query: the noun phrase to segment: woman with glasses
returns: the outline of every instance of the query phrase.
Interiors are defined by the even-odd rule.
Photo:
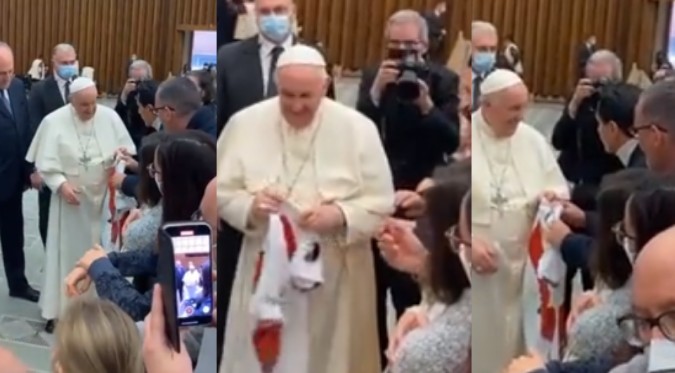
[[[161,201],[162,212],[161,223],[189,220],[199,208],[206,187],[216,174],[216,149],[214,141],[206,134],[196,131],[189,131],[183,134],[171,135],[156,148],[154,162],[147,169],[152,182],[156,185],[162,196]],[[155,282],[157,266],[157,244],[148,247],[118,253],[112,252],[107,254],[99,248],[90,249],[80,260],[66,280],[66,290],[69,296],[77,296],[93,282],[100,297],[111,301],[120,307],[135,321],[141,321],[150,310],[151,298],[151,291],[140,293],[124,278],[128,276],[149,276]]]
[[[426,294],[426,299],[420,306],[409,309],[399,322],[387,351],[390,372],[461,373],[470,372],[471,302],[470,295],[470,281],[458,253],[464,250],[469,241],[466,218],[470,213],[470,200],[467,194],[470,183],[470,168],[464,167],[463,162],[449,167],[455,170],[449,180],[436,181],[436,185],[424,192],[427,207],[425,215],[419,219],[415,228],[406,223],[395,220],[390,220],[378,239],[382,254],[392,266],[418,276]]]

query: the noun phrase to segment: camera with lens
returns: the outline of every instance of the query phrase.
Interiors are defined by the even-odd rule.
[[[396,84],[396,90],[398,98],[403,101],[415,101],[421,94],[420,80],[427,81],[430,71],[428,66],[423,59],[418,56],[418,51],[414,49],[404,49],[400,51],[400,56],[397,68],[400,72]]]

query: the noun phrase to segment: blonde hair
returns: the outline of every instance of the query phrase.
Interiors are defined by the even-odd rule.
[[[112,302],[105,300],[79,297],[72,302],[57,325],[55,350],[54,357],[62,372],[71,373],[144,373],[144,365],[141,351],[142,345],[140,333],[131,318]]]

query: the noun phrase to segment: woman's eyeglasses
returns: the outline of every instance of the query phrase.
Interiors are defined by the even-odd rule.
[[[457,225],[453,225],[444,233],[450,245],[451,250],[457,254],[459,254],[462,248],[465,247],[471,248],[471,242],[468,242],[460,237],[459,232]]]
[[[154,164],[150,164],[149,166],[148,164],[147,170],[150,176],[150,177],[155,178],[155,176],[160,175],[161,177],[161,172],[160,172],[155,168]]]
[[[635,237],[633,237],[627,233],[623,224],[624,223],[620,221],[615,224],[612,228],[612,232],[618,245],[619,245],[623,246],[626,239],[631,240],[635,240]]]

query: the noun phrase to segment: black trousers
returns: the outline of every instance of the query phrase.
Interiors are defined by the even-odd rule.
[[[217,305],[218,309],[217,318],[217,361],[219,366],[221,360],[224,342],[225,329],[232,289],[236,273],[243,238],[243,234],[225,222],[221,221],[221,228],[218,233],[217,266],[218,270],[217,291]]]
[[[8,199],[0,202],[0,242],[2,249],[2,257],[10,292],[22,292],[29,286],[25,274],[24,232],[24,223],[22,207],[22,197],[23,193],[20,189],[17,193]]]
[[[42,241],[45,249],[46,247],[47,233],[49,217],[50,202],[52,193],[50,189],[45,186],[38,193],[39,217],[39,230]]]
[[[381,370],[387,365],[387,359],[385,355],[385,351],[388,345],[388,339],[389,329],[387,323],[387,290],[391,293],[393,303],[396,313],[396,319],[400,318],[407,308],[420,304],[421,296],[419,285],[410,275],[396,270],[390,267],[383,259],[380,254],[375,242],[373,240],[372,245],[374,258],[376,289],[376,302],[379,340],[381,353]]]

